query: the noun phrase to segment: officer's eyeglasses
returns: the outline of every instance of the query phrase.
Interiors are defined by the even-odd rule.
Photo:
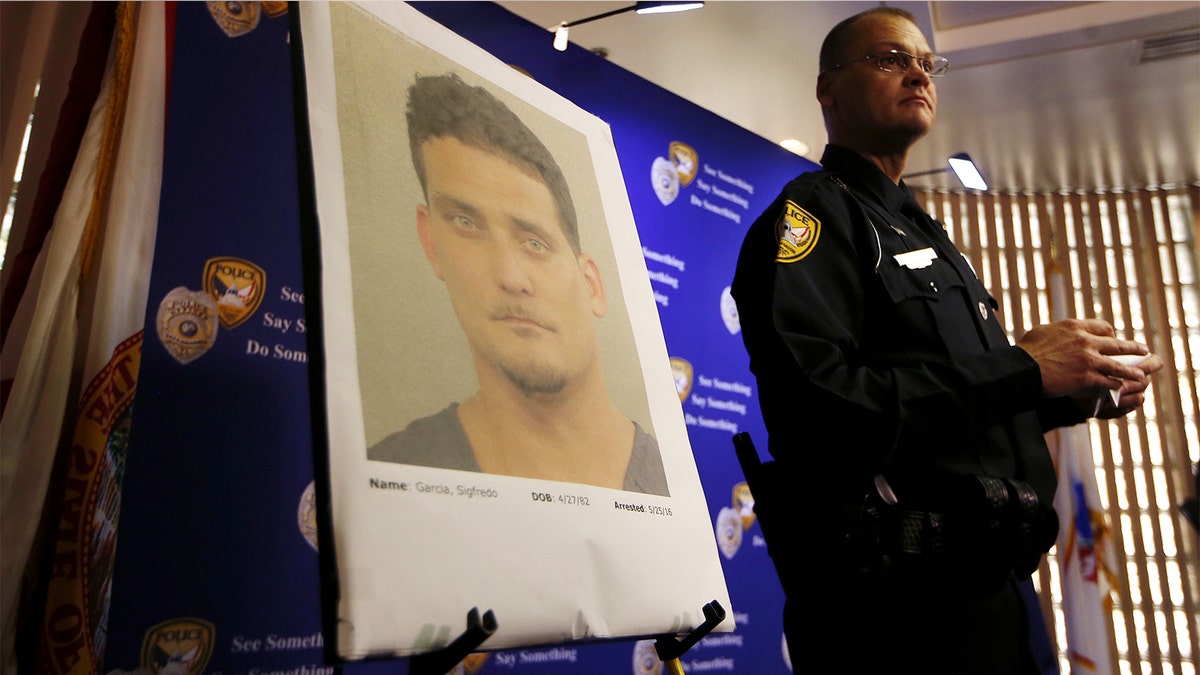
[[[870,55],[828,68],[826,72],[840,69],[850,64],[862,61],[873,60],[880,70],[891,73],[904,73],[908,71],[915,61],[920,69],[927,75],[931,77],[940,77],[948,71],[949,65],[948,59],[935,55],[931,55],[920,57],[896,50],[890,50],[885,52]]]

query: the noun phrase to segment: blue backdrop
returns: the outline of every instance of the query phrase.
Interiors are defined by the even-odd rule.
[[[227,673],[328,673],[321,630],[320,577],[312,499],[314,451],[308,372],[306,316],[288,17],[264,15],[254,30],[234,38],[224,34],[202,3],[179,3],[159,231],[148,304],[145,345],[124,486],[105,670],[161,669],[171,659],[194,672]],[[680,660],[686,672],[787,673],[782,636],[782,595],[758,527],[748,514],[731,436],[744,430],[766,445],[757,399],[727,292],[743,233],[787,180],[815,165],[574,45],[554,52],[548,32],[490,3],[413,3],[419,10],[610,123],[680,391],[688,430],[720,547],[738,630],[705,639]],[[228,257],[241,269],[261,268],[255,308],[242,324],[221,327],[208,353],[185,365],[175,361],[157,341],[155,319],[160,301],[175,287],[203,290],[212,259]],[[632,641],[555,648],[550,646],[493,653],[463,667],[466,673],[653,673]],[[351,672],[407,672],[406,660],[349,666]]]

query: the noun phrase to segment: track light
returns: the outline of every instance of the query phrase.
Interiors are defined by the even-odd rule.
[[[982,174],[967,153],[958,153],[948,158],[949,167],[945,168],[908,174],[901,178],[906,180],[912,178],[949,172],[953,172],[965,188],[983,191],[988,190],[988,185]]]
[[[564,21],[557,26],[551,28],[555,34],[553,44],[554,50],[565,51],[569,41],[569,28],[574,26],[630,11],[635,11],[639,14],[650,14],[669,13],[686,11],[703,7],[704,2],[652,1],[641,1],[629,6],[582,19],[568,22]]]
[[[958,153],[948,159],[951,169],[966,188],[984,191],[988,189],[988,184],[975,164],[966,153]]]
[[[637,14],[654,14],[671,13],[687,11],[703,7],[704,2],[637,2],[635,6]]]

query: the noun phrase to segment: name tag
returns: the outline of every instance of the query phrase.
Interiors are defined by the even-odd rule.
[[[894,258],[899,265],[909,269],[919,269],[927,267],[931,265],[933,260],[937,258],[936,252],[931,248],[925,248],[923,249],[901,253],[894,255]]]

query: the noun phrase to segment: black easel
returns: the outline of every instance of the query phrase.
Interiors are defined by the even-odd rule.
[[[467,630],[443,649],[411,656],[409,664],[409,675],[444,675],[453,669],[456,665],[473,652],[496,631],[498,625],[493,611],[489,609],[481,616],[478,608],[472,608],[467,614]]]
[[[481,617],[478,608],[472,608],[467,615],[467,630],[443,649],[416,655],[410,658],[409,675],[444,675],[475,650],[496,631],[498,624],[492,610],[487,610]],[[718,601],[714,600],[703,607],[704,622],[681,639],[673,635],[661,635],[654,644],[658,657],[666,664],[669,675],[685,675],[678,659],[724,620],[726,612]]]
[[[659,637],[655,643],[655,649],[658,656],[665,664],[669,675],[684,675],[684,671],[679,661],[679,657],[685,653],[701,639],[712,631],[726,616],[726,612],[718,601],[714,600],[704,606],[702,610],[706,620],[682,639],[678,639],[673,635],[664,635]]]

